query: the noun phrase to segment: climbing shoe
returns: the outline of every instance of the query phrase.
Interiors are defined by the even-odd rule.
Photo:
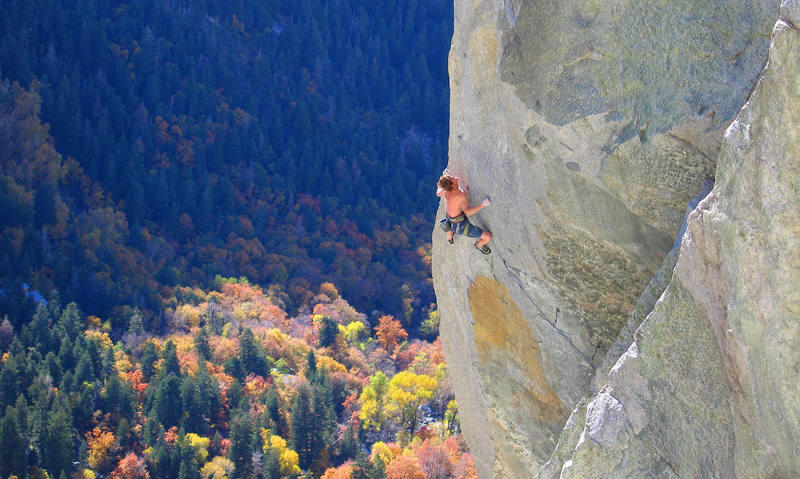
[[[491,253],[491,249],[486,245],[484,245],[481,247],[478,246],[478,242],[475,243],[475,248],[477,249],[482,253],[487,255]]]

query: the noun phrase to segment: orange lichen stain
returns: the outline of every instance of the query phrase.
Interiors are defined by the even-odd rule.
[[[497,59],[499,49],[496,30],[485,27],[479,27],[474,32],[470,42],[469,49],[471,54],[477,63],[485,67],[487,72],[493,72]]]
[[[528,412],[538,419],[550,422],[561,422],[568,411],[564,404],[549,384],[546,379],[540,363],[540,348],[538,342],[523,316],[522,312],[510,296],[505,285],[486,276],[478,275],[469,290],[469,304],[473,317],[476,348],[483,364],[488,364],[494,361],[513,361],[528,380],[518,386],[522,388],[512,399],[512,404],[530,408]]]

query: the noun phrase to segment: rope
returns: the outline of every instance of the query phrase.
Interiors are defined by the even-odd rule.
[[[500,258],[506,270],[508,275],[517,285],[520,289],[522,293],[534,307],[538,311],[539,317],[552,327],[570,346],[593,370],[594,368],[593,361],[576,346],[566,332],[557,327],[556,323],[550,320],[543,310],[533,300],[527,292],[519,279],[508,266],[506,262],[503,258]],[[597,350],[595,350],[596,355]]]

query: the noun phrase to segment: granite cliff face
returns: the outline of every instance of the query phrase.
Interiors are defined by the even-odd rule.
[[[455,30],[450,56],[451,92],[450,170],[461,176],[474,203],[489,195],[493,203],[472,219],[495,233],[492,256],[481,256],[464,237],[450,247],[440,231],[434,232],[433,273],[440,313],[442,340],[451,370],[464,429],[481,477],[645,477],[785,477],[798,474],[798,383],[800,298],[794,290],[800,279],[800,221],[795,220],[799,198],[800,96],[796,1],[627,1],[605,2],[481,0],[455,3]],[[707,194],[716,177],[714,188],[691,216],[680,252],[674,248],[689,204]],[[768,62],[770,32],[780,16]]]

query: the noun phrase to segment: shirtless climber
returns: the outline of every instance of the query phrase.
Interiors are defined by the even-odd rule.
[[[462,235],[473,238],[480,238],[475,242],[475,247],[484,254],[490,254],[492,250],[486,245],[492,240],[492,234],[470,223],[466,216],[471,216],[490,204],[489,198],[485,199],[478,205],[471,207],[466,193],[459,188],[458,178],[445,172],[439,179],[438,184],[437,196],[444,196],[447,216],[443,221],[443,225],[447,230],[448,242],[453,245],[455,234]]]

